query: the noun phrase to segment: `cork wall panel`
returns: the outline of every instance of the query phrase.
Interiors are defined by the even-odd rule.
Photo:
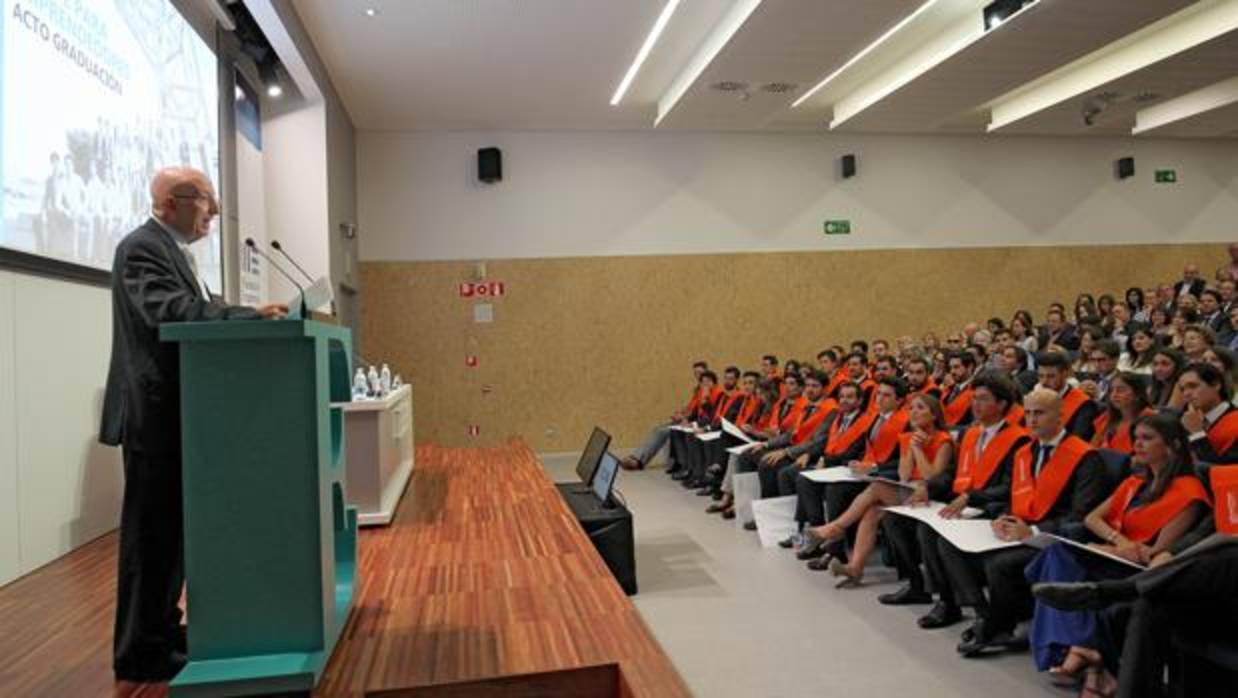
[[[1185,262],[1196,262],[1207,276],[1227,258],[1224,245],[1030,247],[488,260],[487,279],[505,283],[506,295],[493,299],[493,323],[474,323],[473,300],[459,297],[458,284],[471,279],[476,266],[469,262],[363,262],[361,337],[369,360],[387,362],[414,386],[417,440],[448,445],[500,443],[510,435],[523,435],[538,452],[578,450],[595,423],[612,432],[616,448],[636,445],[649,427],[687,399],[691,361],[704,358],[719,369],[729,364],[754,368],[763,353],[810,359],[822,347],[861,338],[944,333],[994,315],[1008,319],[1016,308],[1028,308],[1040,322],[1047,304],[1058,299],[1069,306],[1079,291],[1121,293],[1127,287],[1177,279]],[[479,357],[476,368],[465,365],[469,354]],[[470,436],[469,425],[480,427],[479,436]]]

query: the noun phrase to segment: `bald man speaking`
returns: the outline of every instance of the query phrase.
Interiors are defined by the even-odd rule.
[[[117,680],[144,682],[168,681],[184,666],[186,649],[178,602],[184,580],[182,522],[178,346],[159,342],[159,326],[164,323],[193,321],[279,319],[287,313],[286,305],[269,305],[257,308],[226,305],[211,295],[209,288],[199,276],[189,246],[206,237],[219,208],[213,187],[204,173],[186,167],[161,170],[151,182],[152,217],[125,237],[116,248],[112,272],[113,344],[103,410],[100,442],[123,447],[125,486],[121,518],[113,667]]]

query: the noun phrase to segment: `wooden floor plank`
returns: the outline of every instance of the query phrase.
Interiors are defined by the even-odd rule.
[[[631,696],[665,698],[690,695],[688,690],[630,601],[622,592],[557,493],[530,448],[515,439],[504,447],[489,449],[451,449],[419,445],[411,489],[391,526],[361,530],[359,557],[359,582],[354,610],[316,694],[359,698],[367,692],[618,663]],[[114,611],[116,536],[113,532],[0,589],[0,683],[9,695],[162,698],[167,687],[113,683],[110,668],[112,617]]]

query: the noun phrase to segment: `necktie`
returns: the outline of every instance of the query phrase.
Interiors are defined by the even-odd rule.
[[[989,437],[989,429],[983,429],[979,438],[975,455],[976,459],[980,459],[987,444]]]
[[[181,246],[180,248],[186,259],[187,263],[198,286],[199,290],[202,294],[204,299],[209,300],[210,296],[209,289],[201,278],[199,272],[196,258],[188,248],[187,246]]]
[[[876,419],[870,433],[870,441],[875,441],[879,435],[880,431],[886,420],[886,415],[882,414]]]
[[[1041,471],[1051,456],[1053,446],[1046,444],[1040,446],[1040,454],[1035,468],[1034,469],[1034,478],[1038,478]]]

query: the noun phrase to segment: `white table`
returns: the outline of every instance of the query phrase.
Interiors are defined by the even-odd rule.
[[[349,503],[357,506],[359,525],[385,525],[391,522],[406,487],[414,465],[413,406],[411,385],[405,384],[383,399],[334,403],[344,410],[346,455],[346,496]]]

